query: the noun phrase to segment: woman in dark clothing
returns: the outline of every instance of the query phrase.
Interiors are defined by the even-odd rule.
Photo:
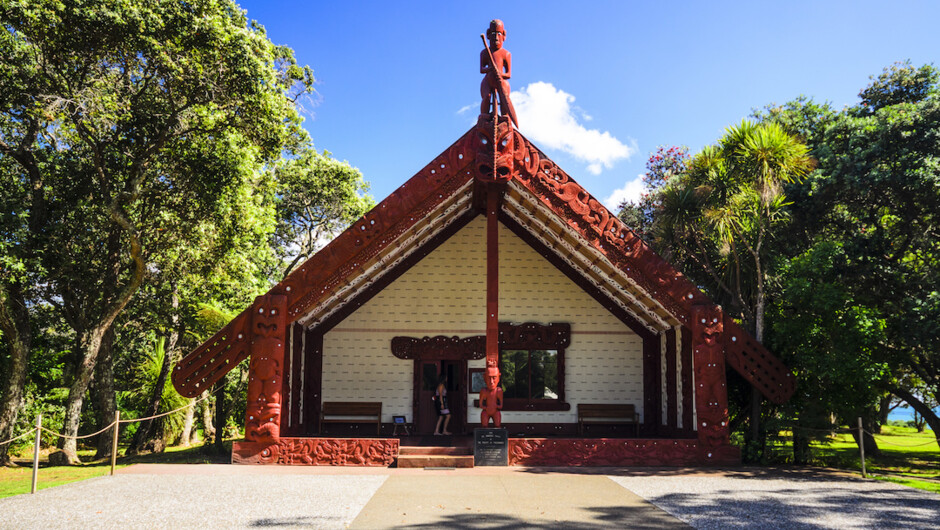
[[[448,403],[446,386],[447,380],[446,374],[441,374],[436,390],[434,398],[437,405],[439,416],[435,429],[434,435],[451,435],[452,433],[447,430],[451,418],[451,414]],[[443,431],[440,430],[443,422]]]

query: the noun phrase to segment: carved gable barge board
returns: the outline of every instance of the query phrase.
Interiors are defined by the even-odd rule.
[[[768,399],[775,403],[780,404],[788,400],[795,390],[795,378],[789,368],[767,350],[728,316],[724,316],[724,343],[726,362],[739,373]]]
[[[479,214],[471,209],[463,214],[458,219],[443,230],[437,233],[400,263],[375,281],[367,287],[357,292],[355,296],[330,316],[319,323],[316,327],[320,332],[324,334],[337,325],[357,309],[366,303],[382,290],[406,272],[412,267],[472,221]]]
[[[367,287],[402,262],[408,259],[409,255],[428,241],[438,232],[446,230],[449,225],[457,221],[464,215],[472,211],[470,186],[468,182],[459,192],[442,202],[439,208],[417,223],[392,244],[388,245],[380,254],[361,266],[357,274],[326,295],[299,320],[306,327],[316,327],[361,290]]]
[[[565,261],[574,262],[573,266],[585,277],[597,285],[637,320],[642,323],[653,333],[658,333],[680,323],[678,319],[672,315],[660,304],[641,289],[627,276],[605,257],[584,240],[561,219],[537,202],[530,202],[530,198],[512,195],[506,197],[503,213],[510,217]],[[529,195],[526,191],[520,189],[519,193]],[[562,252],[567,254],[561,257]]]
[[[511,231],[568,278],[610,312],[634,332],[645,339],[655,337],[654,333],[624,310],[609,297],[607,293],[601,290],[583,276],[581,272],[574,269],[554,252],[505,213],[501,212],[500,221]]]
[[[473,134],[473,129],[464,134],[459,140],[323,249],[313,256],[298,269],[279,284],[277,288],[293,287],[290,292],[289,315],[296,319],[326,294],[330,292],[388,245],[397,239],[413,225],[426,217],[437,205],[446,200],[473,178],[471,168]]]
[[[708,303],[708,298],[683,275],[655,253],[629,228],[522,135],[520,133],[516,143],[524,154],[517,154],[517,158],[525,155],[531,162],[521,166],[518,176],[514,182],[518,182],[536,196],[558,216],[568,220],[568,224],[621,271],[684,324],[688,324],[688,312],[694,303]]]
[[[467,183],[472,182],[476,128],[471,128],[468,132],[364,216],[304,263],[269,292],[286,295],[288,303],[287,324],[293,323],[304,311],[357,272],[362,264],[367,262]],[[247,358],[250,353],[244,339],[246,327],[254,310],[253,305],[241,313],[213,337],[186,356],[174,368],[172,380],[178,392],[187,397],[194,397],[217,381],[241,361]]]

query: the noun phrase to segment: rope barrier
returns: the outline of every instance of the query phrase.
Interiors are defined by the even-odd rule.
[[[36,428],[34,426],[33,428],[26,432],[18,436],[8,440],[1,442],[0,441],[0,446],[11,443],[21,438],[23,438],[35,432]]]
[[[41,430],[48,433],[62,438],[71,439],[83,439],[92,437],[102,433],[110,429],[114,426],[115,422],[112,422],[100,430],[94,433],[85,435],[77,436],[70,436],[55,432],[51,430],[44,427],[40,427]]]
[[[147,417],[124,420],[120,420],[121,423],[130,423],[154,419],[172,414],[196,405],[198,403],[214,395],[225,387],[220,387],[220,388],[197,399],[188,404],[171,411]]]
[[[139,422],[154,419],[172,414],[194,406],[198,403],[209,398],[219,392],[223,387],[222,387],[201,397],[184,406],[178,408],[174,410],[159,414],[142,418],[138,418],[123,420],[119,420],[120,424]],[[83,439],[92,437],[100,434],[112,428],[115,422],[112,422],[95,433],[78,436],[69,436],[49,429],[44,427],[40,427],[41,430],[54,436],[69,439]],[[31,429],[12,439],[0,442],[0,446],[4,445],[25,437],[36,431],[36,426]]]
[[[882,443],[898,447],[919,447],[936,444],[940,444],[940,441],[936,440],[931,440],[924,443],[911,445],[905,444],[899,444],[887,441],[883,439],[884,435],[871,433],[867,431],[864,431],[865,433],[870,435],[874,438],[880,443]]]

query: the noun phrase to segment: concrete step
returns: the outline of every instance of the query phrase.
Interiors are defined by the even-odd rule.
[[[397,468],[426,468],[431,467],[454,468],[470,468],[474,467],[474,457],[471,455],[400,455],[397,460]]]
[[[401,446],[399,450],[399,455],[450,455],[454,456],[461,455],[472,455],[472,448],[468,447],[453,447],[423,446]]]

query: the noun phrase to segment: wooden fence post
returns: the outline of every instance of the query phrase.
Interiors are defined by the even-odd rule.
[[[120,418],[120,410],[117,410],[116,412],[114,425],[112,447],[111,464],[110,475],[113,476],[115,471],[116,459],[117,452],[118,448],[119,428]]]
[[[859,444],[861,460],[861,471],[863,478],[867,478],[866,468],[865,464],[864,441],[864,431],[861,417],[858,417],[858,428]]]
[[[39,413],[36,420],[36,430],[34,448],[33,466],[31,488],[31,494],[35,494],[37,489],[38,473],[38,467],[41,433],[41,424],[42,414]]]

